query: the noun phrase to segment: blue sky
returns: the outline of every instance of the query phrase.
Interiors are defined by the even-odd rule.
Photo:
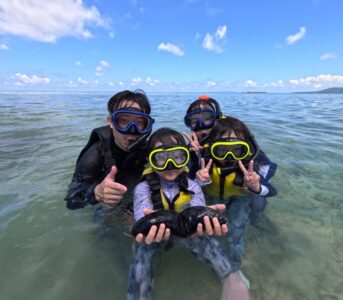
[[[137,0],[108,1],[102,0],[54,0],[50,1],[32,0],[0,0],[0,90],[103,91],[114,91],[140,88],[146,91],[194,92],[247,91],[287,92],[313,90],[336,86],[343,86],[343,0],[224,0],[220,1],[182,0],[141,1]]]

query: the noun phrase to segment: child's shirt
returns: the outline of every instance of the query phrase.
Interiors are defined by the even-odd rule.
[[[153,204],[151,200],[151,194],[149,185],[147,181],[143,181],[136,186],[134,190],[134,217],[136,221],[145,216],[143,210],[148,209],[153,210]],[[193,192],[191,199],[188,206],[205,206],[205,200],[204,195],[198,183],[194,180],[188,179],[188,190]],[[162,189],[164,193],[168,198],[168,199],[172,199],[180,192],[178,183],[166,181],[161,179],[160,183]]]

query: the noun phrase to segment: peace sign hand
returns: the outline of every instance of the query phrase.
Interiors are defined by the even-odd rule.
[[[193,130],[192,133],[192,138],[187,132],[183,132],[183,134],[185,137],[189,142],[191,146],[189,150],[191,151],[195,151],[195,152],[199,153],[203,150],[203,146],[200,145],[199,141],[195,132]]]
[[[261,189],[260,180],[260,175],[256,173],[253,169],[253,167],[254,161],[252,160],[249,162],[248,171],[245,167],[241,161],[238,161],[239,166],[244,175],[244,181],[248,188],[256,193],[260,193]]]
[[[196,179],[202,182],[207,182],[211,180],[210,178],[209,171],[211,167],[212,163],[212,159],[210,159],[206,166],[204,158],[201,158],[201,169],[196,172]]]

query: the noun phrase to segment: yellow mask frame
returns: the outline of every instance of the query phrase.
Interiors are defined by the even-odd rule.
[[[211,145],[210,151],[213,158],[214,158],[219,161],[225,160],[226,159],[228,155],[230,155],[236,160],[242,160],[251,155],[250,147],[249,144],[243,141],[218,141]],[[233,151],[227,151],[224,156],[220,156],[216,155],[215,150],[216,147],[221,147],[219,146],[229,147],[238,146],[242,146],[246,148],[245,154],[241,156],[237,157]]]
[[[169,148],[165,149],[161,149],[163,148],[156,149],[150,152],[148,159],[151,166],[153,168],[159,171],[165,171],[167,167],[169,162],[170,162],[178,169],[185,167],[188,163],[190,159],[190,155],[189,151],[186,147],[180,146]],[[185,162],[181,163],[182,164],[177,163],[173,157],[169,157],[163,164],[163,166],[157,166],[154,162],[153,156],[159,153],[165,153],[170,154],[173,152],[178,150],[182,150],[181,151],[185,152],[186,156]]]

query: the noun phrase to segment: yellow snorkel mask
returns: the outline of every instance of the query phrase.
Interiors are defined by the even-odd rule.
[[[180,169],[186,166],[189,161],[190,157],[189,151],[186,147],[180,146],[165,149],[161,148],[156,149],[150,152],[148,159],[151,166],[158,171],[162,171],[174,169]]]
[[[212,157],[219,161],[228,160],[232,160],[232,158],[237,161],[239,160],[243,160],[248,157],[252,155],[249,144],[239,139],[223,139],[219,141],[212,144],[210,148],[210,152]]]

